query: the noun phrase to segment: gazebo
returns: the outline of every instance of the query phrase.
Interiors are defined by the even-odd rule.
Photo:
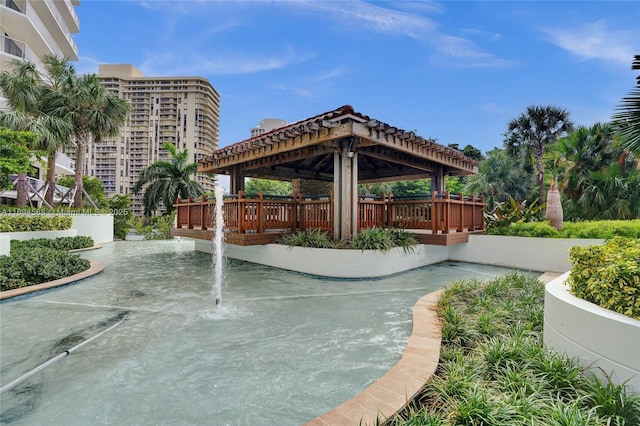
[[[220,149],[199,162],[198,172],[230,175],[230,194],[223,203],[227,243],[246,245],[270,243],[283,231],[316,228],[327,230],[335,240],[347,239],[363,228],[375,226],[397,226],[414,231],[420,242],[447,245],[466,241],[468,233],[483,231],[483,201],[479,197],[445,193],[445,177],[477,174],[477,162],[458,151],[354,111],[350,105],[344,106],[282,127]],[[282,180],[306,179],[332,183],[333,190],[324,197],[310,197],[296,193],[286,198],[256,196],[248,198],[244,193],[244,181],[246,177]],[[182,200],[177,203],[177,226],[173,231],[174,235],[196,238],[210,239],[214,216],[213,201],[204,198],[200,200]],[[419,179],[431,178],[431,193],[412,199],[400,199],[387,196],[376,198],[358,196],[357,184]]]

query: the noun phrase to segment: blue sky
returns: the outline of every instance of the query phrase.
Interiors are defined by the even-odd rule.
[[[502,144],[507,121],[520,115],[530,105],[554,105],[568,110],[574,123],[587,126],[609,119],[617,103],[635,86],[635,73],[630,70],[632,55],[640,53],[640,1],[494,1],[327,1],[189,1],[83,0],[77,10],[82,31],[73,37],[79,46],[78,72],[95,73],[100,63],[132,63],[147,76],[183,75],[207,77],[221,96],[220,147],[246,139],[262,118],[279,118],[293,122],[348,104],[365,115],[446,144],[472,145],[485,152]]]

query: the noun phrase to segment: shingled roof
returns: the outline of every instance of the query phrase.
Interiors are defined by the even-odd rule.
[[[305,178],[331,181],[333,173],[333,152],[346,148],[350,151],[358,152],[358,170],[360,182],[374,182],[429,177],[436,169],[442,167],[446,175],[463,175],[477,173],[477,162],[458,151],[417,135],[413,132],[403,130],[355,111],[349,104],[339,108],[305,119],[219,149],[199,162],[199,171],[207,173],[230,174],[232,169],[241,169],[244,176],[275,179]]]

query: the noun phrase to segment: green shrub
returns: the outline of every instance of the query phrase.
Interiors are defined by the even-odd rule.
[[[570,257],[573,267],[568,282],[571,294],[605,308],[640,320],[640,240],[616,237],[602,246],[573,247],[570,252]]]
[[[387,230],[380,228],[370,228],[362,230],[353,237],[350,242],[350,248],[362,250],[372,250],[387,251],[395,246],[394,241],[391,235]]]
[[[508,225],[494,226],[486,230],[486,234],[491,235],[519,236],[526,237],[561,238],[611,239],[617,236],[633,238],[640,238],[640,219],[633,220],[588,221],[580,222],[565,222],[561,231],[558,231],[546,222],[522,222],[512,223]]]
[[[11,240],[11,251],[40,247],[46,247],[64,251],[86,248],[94,246],[94,242],[92,238],[87,236],[76,236],[72,237],[44,238],[19,241],[21,240]]]
[[[328,233],[319,229],[307,229],[309,230],[290,233],[286,233],[278,238],[277,243],[292,246],[319,248],[334,248],[335,244],[330,238]]]
[[[72,223],[72,217],[59,215],[55,216],[35,215],[0,215],[0,232],[19,232],[38,231],[61,230],[66,230],[71,229]]]
[[[10,290],[15,288],[47,282],[69,276],[89,269],[90,265],[89,260],[81,258],[77,255],[73,255],[66,252],[46,247],[35,247],[29,249],[17,250],[9,256],[0,256],[0,291]]]
[[[640,238],[640,219],[632,220],[611,220],[574,222],[565,222],[562,232],[562,236],[566,238],[584,238],[611,239],[617,236],[633,238]]]
[[[510,198],[509,202],[500,202],[496,204],[493,210],[484,213],[485,229],[490,229],[494,227],[506,227],[513,223],[532,222],[538,221],[540,216],[544,210],[546,203],[539,205],[537,199],[528,205],[527,200],[518,203],[515,199]]]
[[[507,226],[493,227],[487,230],[485,234],[492,235],[518,236],[525,237],[534,237],[557,238],[561,238],[561,233],[553,227],[547,222],[525,222],[523,223],[513,223]]]

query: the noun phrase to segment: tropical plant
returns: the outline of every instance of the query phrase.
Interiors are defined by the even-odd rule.
[[[172,213],[178,198],[185,199],[202,195],[205,191],[201,184],[190,178],[196,173],[198,165],[196,162],[189,162],[189,154],[187,149],[179,152],[173,144],[166,142],[162,146],[171,156],[170,161],[164,160],[159,160],[146,167],[141,171],[137,181],[132,190],[134,194],[138,194],[144,186],[148,185],[145,190],[143,198],[144,212],[146,216],[150,216],[162,204],[167,215]]]
[[[278,239],[277,243],[293,247],[293,246],[317,248],[333,248],[336,246],[329,236],[328,232],[318,229],[308,229],[308,230],[282,234]]]
[[[65,90],[66,97],[64,103],[67,116],[72,125],[76,144],[75,157],[76,165],[74,186],[75,190],[74,206],[82,207],[84,185],[82,178],[85,167],[85,151],[92,142],[100,142],[106,138],[119,135],[122,127],[125,123],[129,113],[130,107],[126,101],[108,91],[101,83],[95,74],[90,74],[79,76],[74,74]]]
[[[512,198],[507,202],[496,203],[493,209],[484,212],[485,229],[490,229],[494,227],[501,227],[508,226],[515,223],[534,222],[538,220],[541,211],[545,208],[545,204],[539,205],[537,199],[530,204],[526,200],[519,202]]]
[[[27,146],[32,146],[36,141],[38,136],[29,132],[16,132],[0,126],[0,191],[12,188],[13,184],[9,175],[26,174],[30,167],[30,152]]]
[[[636,77],[636,87],[632,89],[626,97],[622,99],[621,104],[617,107],[617,111],[612,118],[615,124],[617,134],[620,135],[624,147],[629,150],[640,156],[640,75]],[[640,70],[640,55],[635,55],[631,67],[632,70]]]
[[[546,194],[544,177],[545,171],[543,161],[544,154],[554,142],[572,129],[574,124],[569,120],[569,111],[553,106],[528,106],[526,112],[509,122],[505,136],[504,145],[507,151],[512,157],[521,159],[524,164],[530,164],[533,159],[537,175],[536,180],[539,191],[539,199],[544,199]]]
[[[491,210],[499,203],[507,202],[511,199],[521,202],[528,198],[531,191],[531,182],[528,176],[515,160],[508,156],[505,151],[498,149],[494,149],[488,153],[486,158],[479,165],[479,173],[468,177],[463,192],[483,196],[489,210]]]
[[[70,143],[72,129],[63,106],[64,100],[61,91],[68,81],[69,74],[73,69],[67,59],[59,59],[54,56],[46,56],[43,61],[45,65],[45,72],[42,76],[34,63],[18,61],[12,63],[12,71],[4,71],[0,76],[0,88],[8,102],[9,111],[0,111],[0,126],[19,131],[28,131],[38,135],[38,139],[28,147],[34,150],[41,150],[46,152],[48,161],[46,181],[48,185],[45,201],[51,205],[53,200],[53,193],[55,182],[55,161],[57,152]],[[26,172],[19,174],[17,189],[18,193],[17,206],[26,206],[27,198],[25,186]]]

